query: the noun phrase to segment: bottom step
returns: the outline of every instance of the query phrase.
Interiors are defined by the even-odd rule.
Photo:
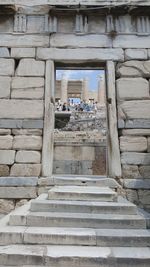
[[[17,266],[21,267],[26,266],[39,266],[67,267],[65,266],[74,267],[101,267],[99,266],[108,267],[130,267],[128,266],[137,267],[150,267],[150,248],[144,247],[137,248],[121,247],[116,247],[112,248],[106,247],[98,247],[70,246],[36,246],[13,245],[9,246],[0,246],[0,262],[1,266]]]

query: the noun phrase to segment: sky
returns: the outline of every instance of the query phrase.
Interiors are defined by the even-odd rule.
[[[89,80],[89,91],[96,91],[98,87],[98,80],[100,76],[104,75],[104,71],[102,70],[56,70],[56,80],[61,80],[63,75],[65,75],[65,77],[71,80],[72,79],[78,80],[81,79],[88,78]]]

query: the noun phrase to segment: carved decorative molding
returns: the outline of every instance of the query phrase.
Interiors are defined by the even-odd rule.
[[[27,24],[26,15],[20,14],[16,14],[14,18],[14,31],[17,32],[26,32],[26,28]]]

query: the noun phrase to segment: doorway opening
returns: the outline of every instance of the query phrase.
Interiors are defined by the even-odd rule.
[[[107,125],[106,92],[105,69],[95,68],[82,68],[72,67],[70,68],[56,67],[55,94],[55,118],[54,141],[53,174],[70,175],[107,175]]]

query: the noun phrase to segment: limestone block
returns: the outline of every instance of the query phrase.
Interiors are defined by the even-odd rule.
[[[33,34],[28,35],[28,36],[24,34],[23,35],[19,34],[14,34],[14,32],[12,36],[12,34],[1,34],[0,37],[0,46],[7,47],[41,47],[49,47],[49,36],[36,34],[32,35]]]
[[[13,142],[13,149],[20,150],[41,150],[42,146],[42,137],[40,136],[27,136],[24,135],[20,136],[15,136]]]
[[[43,100],[14,100],[10,99],[12,100],[0,100],[0,118],[11,119],[38,119],[43,118],[43,111],[44,107],[43,104]]]
[[[0,187],[0,198],[7,199],[20,199],[24,198],[29,199],[36,198],[37,196],[36,191],[36,187]]]
[[[150,119],[150,100],[139,100],[135,101],[126,101],[121,104],[120,107],[125,115],[127,119]]]
[[[149,36],[145,36],[129,35],[118,35],[114,38],[113,43],[113,47],[118,48],[136,48],[134,49],[143,48],[149,48],[150,45]]]
[[[124,179],[123,182],[125,188],[136,189],[150,189],[150,179]]]
[[[0,75],[3,76],[13,76],[14,74],[14,70],[15,64],[14,59],[8,59],[0,58]]]
[[[127,189],[126,191],[127,199],[132,202],[136,204],[138,204],[139,200],[138,199],[138,195],[136,190]]]
[[[22,89],[37,88],[44,87],[44,78],[39,77],[35,78],[37,77],[15,77],[13,78],[12,79],[12,88],[15,89]]]
[[[150,99],[149,88],[149,84],[147,80],[142,78],[121,78],[116,81],[117,89],[117,96],[118,100],[124,100],[141,99]]]
[[[40,176],[41,170],[41,164],[14,164],[11,168],[10,176],[15,176],[17,177],[22,176],[27,177]]]
[[[122,165],[122,177],[128,179],[134,179],[141,178],[140,172],[139,171],[138,166],[134,165]]]
[[[10,135],[11,134],[11,130],[9,129],[0,129],[0,135]]]
[[[150,128],[150,120],[148,119],[135,119],[131,120],[132,119],[128,120],[125,122],[125,128],[130,128],[128,129],[132,128],[131,129],[137,128],[146,129]]]
[[[62,48],[38,48],[37,51],[37,58],[47,60],[49,59],[57,61],[64,61],[71,62],[74,60],[80,62],[84,60],[91,60],[100,61],[105,60],[123,61],[124,59],[124,53],[122,49],[104,48],[78,48],[74,49],[68,48],[67,50]]]
[[[42,134],[42,130],[40,129],[12,129],[12,134],[15,135],[34,135],[41,136]]]
[[[148,137],[148,152],[150,152],[150,137]]]
[[[139,197],[139,201],[143,204],[145,205],[146,204],[150,204],[150,190],[139,190],[138,193]]]
[[[19,76],[44,76],[45,72],[45,63],[42,61],[38,61],[34,59],[21,59],[18,67],[16,71],[16,75]]]
[[[0,164],[6,164],[10,165],[14,163],[15,155],[15,151],[13,150],[0,150]]]
[[[147,178],[148,179],[149,178],[150,180],[150,166],[140,166],[139,169],[139,171],[141,175],[143,178]]]
[[[84,147],[78,146],[80,147],[74,146],[61,146],[57,147],[56,145],[54,155],[54,160],[71,160],[78,161],[85,160],[94,160],[95,158],[95,152],[94,147],[90,147],[86,146]]]
[[[2,177],[6,176],[9,176],[9,166],[5,165],[0,165],[0,177],[4,176]]]
[[[35,48],[12,48],[11,51],[11,57],[16,58],[34,58],[35,56]]]
[[[146,61],[139,61],[133,60],[131,61],[127,61],[121,64],[118,64],[117,70],[117,74],[120,76],[125,77],[143,77],[150,77],[150,60]]]
[[[39,88],[35,89],[13,89],[11,92],[11,98],[14,99],[43,99],[44,97],[44,88]]]
[[[39,120],[35,119],[37,120],[24,120],[22,124],[22,127],[25,129],[43,129],[43,124],[44,124],[43,120]]]
[[[140,165],[150,165],[150,153],[144,153],[128,152],[123,152],[121,155],[121,163],[123,164]]]
[[[122,135],[130,135],[133,136],[131,135],[136,136],[150,136],[150,129],[123,129],[122,131]]]
[[[65,35],[56,33],[58,34],[55,34],[51,35],[50,40],[50,47],[76,47],[74,48],[83,47],[85,48],[90,47],[98,47],[96,48],[103,47],[112,47],[112,42],[110,38],[106,35],[98,35],[94,34],[82,35],[69,34]]]
[[[10,200],[2,199],[0,199],[0,213],[5,214],[6,214],[12,211],[13,209],[14,211],[15,206],[14,201]]]
[[[36,151],[18,151],[16,154],[15,162],[20,163],[40,163],[41,159],[41,153]]]
[[[147,139],[145,137],[141,137],[125,136],[121,136],[120,139],[120,150],[123,151],[130,151],[143,152],[147,150]]]
[[[10,135],[6,135],[4,136],[0,136],[0,147],[1,151],[3,149],[12,149],[13,137]]]
[[[0,98],[10,98],[10,88],[11,78],[9,77],[0,77]]]
[[[134,59],[139,60],[146,60],[148,57],[148,53],[146,49],[126,49],[125,52],[125,60],[136,60]]]
[[[36,186],[38,183],[38,177],[27,177],[29,178],[21,177],[0,177],[0,186],[6,187],[5,186],[9,187],[7,186],[11,187],[14,186],[21,187],[25,186],[23,187],[29,187]]]
[[[10,56],[10,54],[8,48],[3,47],[5,48],[1,47],[0,47],[0,58],[9,58]]]

